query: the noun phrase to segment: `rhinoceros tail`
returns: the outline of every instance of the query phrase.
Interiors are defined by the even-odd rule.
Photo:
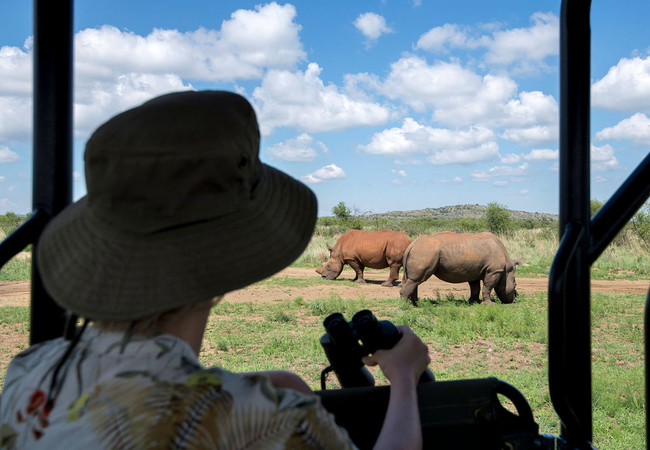
[[[403,268],[403,273],[402,284],[404,284],[407,280],[407,265],[408,259],[412,245],[410,245],[405,249],[402,260]]]

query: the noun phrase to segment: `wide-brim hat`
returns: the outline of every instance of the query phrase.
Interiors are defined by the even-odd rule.
[[[271,276],[292,263],[306,248],[315,227],[317,204],[313,192],[300,182],[259,160],[259,129],[253,108],[241,95],[221,91],[189,91],[164,95],[113,117],[94,132],[86,145],[85,164],[87,195],[66,208],[51,221],[38,242],[36,259],[46,290],[60,306],[82,317],[106,320],[136,320],[227,293]]]

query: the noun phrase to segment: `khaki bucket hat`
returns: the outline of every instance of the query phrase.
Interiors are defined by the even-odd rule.
[[[300,182],[258,160],[260,137],[254,109],[243,96],[223,91],[190,91],[163,95],[113,117],[95,131],[86,145],[85,164],[87,195],[66,208],[51,221],[39,241],[36,259],[46,289],[58,304],[79,316],[99,320],[135,320],[215,297],[243,287],[272,275],[290,264],[304,251],[312,235],[316,220],[317,203],[313,192]]]

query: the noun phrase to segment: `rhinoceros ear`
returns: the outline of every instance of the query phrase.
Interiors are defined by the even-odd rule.
[[[328,244],[326,244],[327,247],[330,253],[333,251],[333,247],[332,247]]]

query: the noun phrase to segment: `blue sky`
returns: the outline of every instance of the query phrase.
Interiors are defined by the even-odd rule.
[[[331,208],[341,200],[361,213],[417,209],[462,204],[485,204],[495,201],[517,210],[558,213],[559,1],[460,1],[401,0],[264,3],[240,1],[193,1],[88,0],[75,2],[75,88],[74,199],[84,196],[83,147],[95,127],[113,115],[163,93],[188,89],[223,89],[237,91],[249,99],[257,111],[262,132],[261,159],[307,183],[319,198],[319,215],[331,215]],[[650,17],[650,1],[594,2],[592,9],[592,198],[607,200],[650,149],[650,33],[640,17]],[[0,2],[0,213],[31,211],[32,2],[9,0]]]

